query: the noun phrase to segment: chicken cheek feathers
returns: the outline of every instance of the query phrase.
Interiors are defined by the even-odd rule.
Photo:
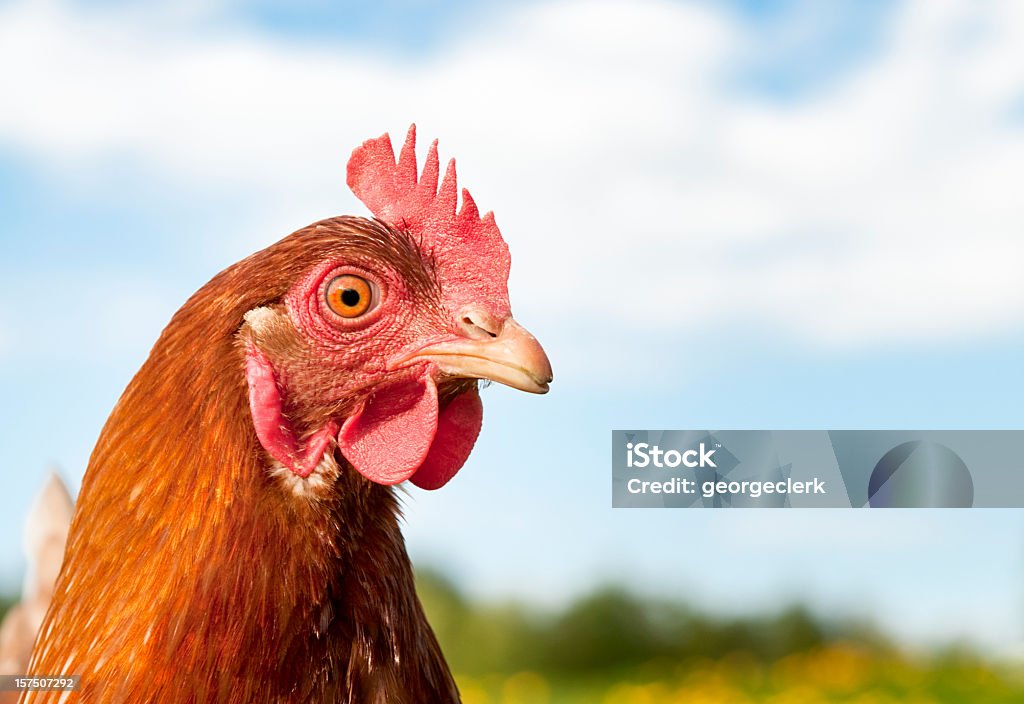
[[[345,421],[338,438],[339,449],[352,466],[367,478],[379,484],[392,485],[409,479],[423,489],[437,489],[447,483],[464,464],[474,445],[482,424],[482,403],[475,389],[462,394],[451,401],[443,412],[439,414],[437,388],[428,372],[419,378],[391,385],[376,392],[359,411]]]

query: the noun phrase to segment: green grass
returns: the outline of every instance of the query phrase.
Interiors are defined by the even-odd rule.
[[[543,612],[522,604],[480,604],[469,601],[442,577],[428,572],[419,574],[418,586],[425,608],[459,682],[466,704],[747,704],[756,702],[770,704],[1007,704],[1024,702],[1024,682],[1019,674],[966,650],[953,650],[915,657],[901,651],[880,633],[865,624],[853,622],[825,623],[798,605],[759,617],[723,619],[705,615],[679,602],[643,598],[617,587],[603,587],[556,612]]]

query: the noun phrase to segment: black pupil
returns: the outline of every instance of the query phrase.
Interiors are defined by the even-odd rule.
[[[342,290],[340,298],[343,304],[349,307],[354,307],[360,302],[361,296],[357,290],[350,288]]]

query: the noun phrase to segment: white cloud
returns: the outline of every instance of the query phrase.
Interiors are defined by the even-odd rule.
[[[1024,205],[1017,192],[1024,179],[1024,129],[1008,120],[1008,106],[1024,92],[1024,12],[1017,2],[908,2],[897,12],[873,58],[807,98],[782,104],[734,91],[724,77],[747,53],[748,36],[730,17],[704,7],[649,0],[634,3],[574,0],[508,10],[427,57],[402,58],[342,46],[309,48],[297,41],[243,33],[190,32],[188,19],[163,24],[141,14],[72,10],[58,4],[14,3],[0,10],[0,90],[9,108],[0,111],[0,138],[66,174],[114,155],[131,155],[191,189],[255,194],[236,236],[259,245],[267,236],[242,233],[254,221],[286,231],[324,214],[362,208],[341,192],[346,152],[364,138],[417,121],[424,139],[437,134],[484,208],[494,208],[515,254],[513,298],[530,319],[578,322],[582,330],[662,329],[753,321],[826,345],[867,345],[896,340],[928,340],[998,331],[1024,322],[1024,285],[1018,271],[1024,256]]]

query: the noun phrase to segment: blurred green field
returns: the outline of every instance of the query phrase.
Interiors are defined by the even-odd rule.
[[[1019,670],[989,661],[967,649],[948,647],[923,656],[904,653],[874,629],[856,622],[823,623],[798,606],[764,617],[722,619],[705,615],[677,602],[644,598],[614,587],[602,588],[551,614],[520,604],[476,604],[465,598],[451,583],[433,572],[420,572],[417,583],[424,605],[458,680],[466,704],[751,704],[931,704],[1024,702],[1024,676]]]

